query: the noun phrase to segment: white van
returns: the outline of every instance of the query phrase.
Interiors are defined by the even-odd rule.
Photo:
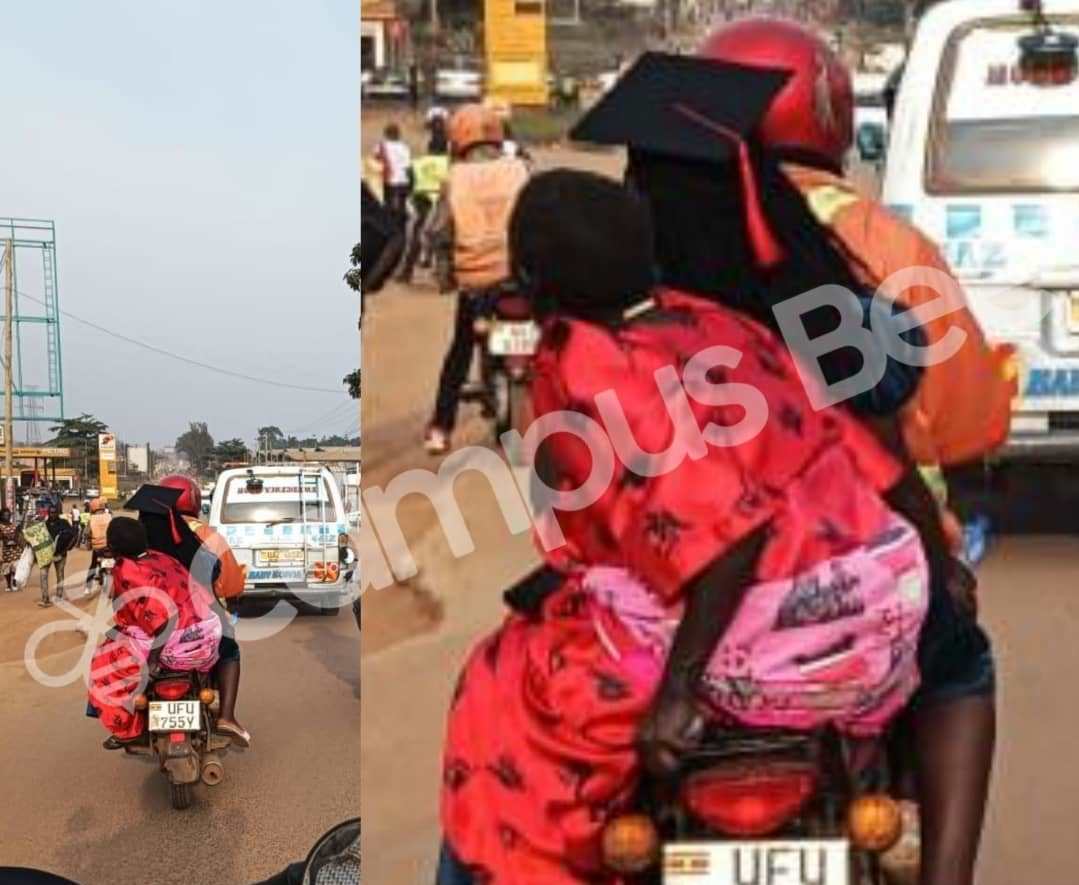
[[[1033,13],[1023,9],[1022,0],[950,0],[931,7],[918,24],[895,105],[883,185],[883,200],[937,241],[965,288],[973,310],[991,339],[1015,343],[1020,387],[1007,455],[1075,459],[1079,454],[1079,81],[1068,35],[1079,36],[1079,0],[1045,0],[1043,9],[1049,26],[1056,31],[1054,56],[1032,52],[1032,43],[1019,41],[1039,33]]]
[[[346,513],[336,480],[328,469],[316,464],[283,464],[225,470],[218,478],[210,508],[209,523],[224,535],[240,564],[248,567],[244,596],[295,597],[319,606],[325,614],[335,613],[346,600],[348,582],[357,563],[348,543]]]

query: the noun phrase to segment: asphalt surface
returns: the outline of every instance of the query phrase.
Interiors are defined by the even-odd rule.
[[[0,866],[31,866],[59,874],[83,885],[110,885],[121,882],[161,885],[245,885],[264,879],[305,856],[319,836],[339,822],[359,814],[359,741],[360,731],[359,635],[349,607],[335,617],[304,614],[290,621],[259,608],[242,621],[244,631],[275,632],[266,638],[241,640],[243,672],[237,715],[253,735],[252,749],[225,755],[225,781],[213,788],[198,784],[191,809],[176,812],[170,807],[167,784],[153,763],[101,749],[106,729],[84,715],[86,692],[79,680],[63,687],[44,687],[29,675],[20,651],[11,653],[41,623],[70,617],[60,609],[41,611],[33,604],[38,595],[36,572],[26,592],[0,595],[0,648],[8,652],[0,661]],[[38,657],[42,670],[57,676],[77,665],[82,648],[75,633],[56,643],[67,650]]]

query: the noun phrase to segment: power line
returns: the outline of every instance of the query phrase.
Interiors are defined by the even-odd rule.
[[[355,400],[348,399],[309,423],[299,428],[289,428],[289,434],[295,436],[302,432],[310,430],[335,416],[347,406],[354,406]]]
[[[332,394],[341,394],[341,390],[293,384],[281,381],[255,376],[216,366],[160,348],[113,331],[103,326],[73,314],[65,310],[60,310],[61,315],[109,336],[157,354],[162,355],[219,374],[259,384],[308,392]],[[17,294],[43,306],[44,302],[22,291]]]

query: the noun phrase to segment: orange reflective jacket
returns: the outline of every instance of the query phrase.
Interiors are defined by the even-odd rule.
[[[448,196],[454,234],[454,270],[457,282],[462,288],[482,288],[509,278],[508,233],[509,221],[517,196],[527,182],[529,170],[520,159],[500,157],[496,159],[454,163],[449,171]]]
[[[208,547],[218,558],[221,564],[220,572],[213,588],[215,595],[222,600],[238,597],[243,593],[246,576],[246,569],[238,563],[228,543],[222,535],[210,526],[196,519],[188,517],[186,522],[202,543]]]
[[[902,415],[904,435],[912,456],[921,464],[957,464],[987,455],[1006,441],[1010,429],[1011,403],[1018,390],[1012,362],[1013,346],[989,343],[964,299],[962,308],[934,319],[922,320],[928,345],[938,342],[954,327],[966,334],[961,347],[946,360],[926,367],[917,393]],[[942,297],[927,279],[933,272],[946,274],[959,291],[946,261],[927,237],[871,199],[859,194],[852,184],[826,172],[790,166],[785,171],[804,196],[813,214],[862,262],[873,283],[879,283],[906,268],[928,268],[913,285],[894,295],[915,310]]]

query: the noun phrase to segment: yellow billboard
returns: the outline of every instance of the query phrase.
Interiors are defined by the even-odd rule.
[[[118,490],[116,470],[116,440],[114,434],[102,433],[99,437],[99,488],[101,496],[109,500],[118,498]]]
[[[547,14],[545,0],[485,0],[485,35],[487,70],[487,93],[490,98],[514,105],[546,105],[548,100]]]

